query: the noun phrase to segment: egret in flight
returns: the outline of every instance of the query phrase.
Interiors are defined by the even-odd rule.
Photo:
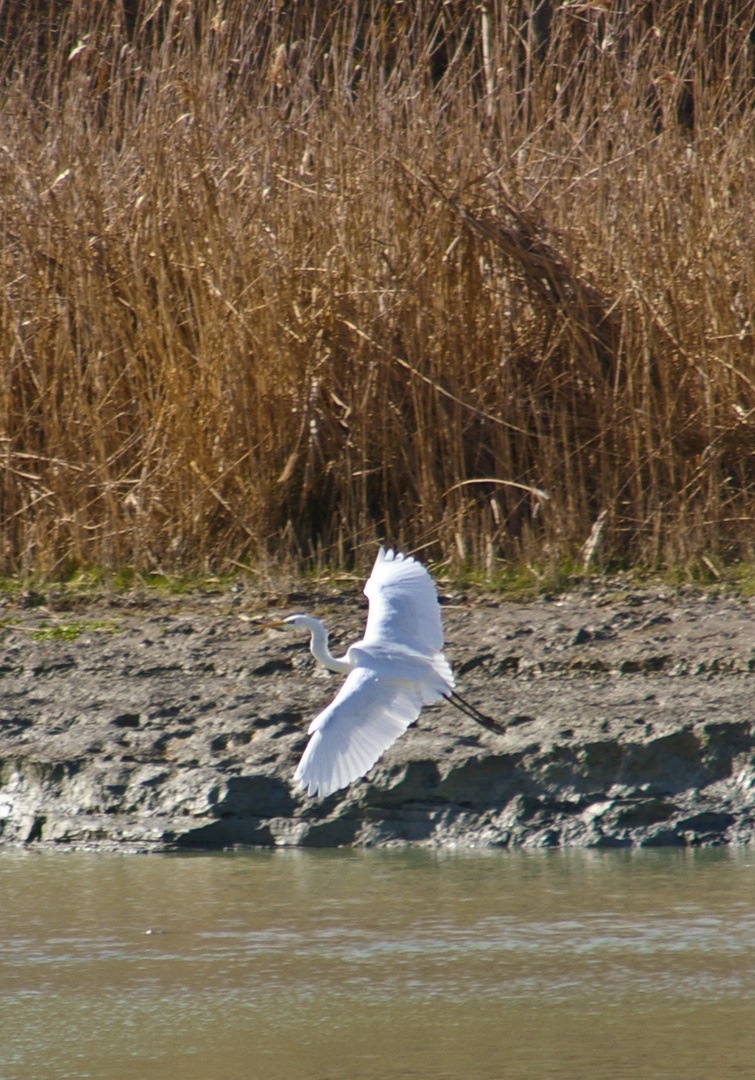
[[[348,676],[334,699],[312,722],[309,728],[310,738],[293,779],[311,796],[326,796],[365,775],[378,759],[417,718],[423,706],[445,699],[489,730],[504,734],[505,725],[479,712],[454,690],[454,676],[444,655],[440,610],[435,585],[426,568],[412,558],[381,548],[364,590],[370,604],[364,638],[349,647],[344,657],[334,658],[328,647],[328,633],[321,621],[302,614],[290,616],[281,624],[308,630],[311,636],[310,649],[315,658],[328,669]]]

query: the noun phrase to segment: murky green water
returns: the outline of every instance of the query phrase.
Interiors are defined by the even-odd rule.
[[[186,857],[134,857],[5,853],[0,855],[0,1079],[46,1080],[53,1078],[224,1080],[263,1077],[267,1080],[376,1080],[380,1078],[503,1080],[738,1080],[755,1075],[755,853],[622,853],[431,855],[424,853],[285,852]]]

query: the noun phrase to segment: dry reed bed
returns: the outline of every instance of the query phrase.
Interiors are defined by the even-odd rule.
[[[754,221],[753,4],[687,4],[538,7],[492,4],[373,5],[355,3],[282,5],[186,2],[102,5],[83,0],[21,15],[2,5],[0,133],[1,248],[0,567],[58,575],[80,565],[171,569],[233,566],[267,553],[339,563],[368,560],[377,538],[492,571],[500,559],[543,563],[578,557],[593,528],[593,560],[674,565],[752,557],[755,492]]]

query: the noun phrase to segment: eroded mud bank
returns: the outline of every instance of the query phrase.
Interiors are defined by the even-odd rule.
[[[260,602],[242,593],[167,600],[133,598],[87,605],[76,611],[6,604],[0,636],[0,843],[158,850],[200,845],[559,845],[621,846],[750,843],[755,836],[755,730],[752,702],[755,679],[755,606],[751,601],[686,592],[603,589],[525,605],[448,594],[443,597],[448,656],[457,671],[462,692],[484,710],[509,722],[507,735],[492,735],[446,706],[430,708],[363,781],[322,801],[304,798],[290,783],[310,718],[333,696],[340,677],[317,670],[301,637],[259,628]],[[334,650],[361,635],[365,602],[322,595],[311,600],[286,596],[267,616],[307,607],[332,625]]]

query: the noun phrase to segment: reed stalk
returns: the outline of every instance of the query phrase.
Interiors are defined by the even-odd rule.
[[[501,562],[674,566],[753,558],[755,503],[755,218],[754,3],[562,4],[519,2],[396,4],[196,0],[42,3],[0,6],[0,570],[62,575],[79,566],[173,570],[225,569],[266,557],[365,565],[379,541],[490,571]]]

